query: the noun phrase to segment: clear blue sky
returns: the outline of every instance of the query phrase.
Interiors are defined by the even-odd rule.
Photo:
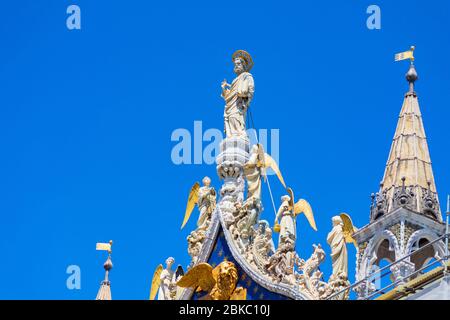
[[[209,174],[218,190],[220,185],[213,165],[174,165],[171,160],[171,133],[178,128],[193,130],[194,121],[202,119],[204,128],[222,128],[223,103],[220,97],[220,81],[233,78],[230,56],[237,48],[251,52],[255,62],[253,73],[256,84],[253,114],[257,128],[280,128],[280,166],[289,185],[312,204],[319,230],[313,233],[302,218],[298,220],[300,236],[298,248],[301,257],[309,257],[312,243],[322,243],[325,247],[332,216],[344,211],[349,213],[358,227],[368,223],[371,192],[377,192],[407,84],[404,78],[409,62],[394,63],[394,54],[416,45],[416,65],[421,79],[417,84],[441,204],[450,190],[449,154],[450,76],[450,5],[448,1],[367,1],[363,0],[302,2],[298,1],[186,2],[54,0],[40,1],[20,1],[4,2],[0,15],[0,148],[0,298],[31,299],[94,299],[104,274],[102,265],[107,255],[95,251],[95,242],[114,240],[113,253],[112,290],[114,299],[147,299],[154,267],[170,255],[184,266],[188,264],[186,237],[195,224],[195,217],[184,231],[179,230],[189,189],[194,182]],[[69,31],[66,27],[66,9],[72,3],[81,7],[82,30]],[[66,285],[66,267],[73,264],[81,267],[81,290],[67,290]],[[381,6],[382,30],[368,30],[366,8],[372,4]],[[274,221],[266,188],[264,218]],[[284,193],[281,186],[272,178],[276,200]],[[354,248],[350,252],[351,281],[354,277]],[[323,268],[328,278],[331,263],[328,257]]]

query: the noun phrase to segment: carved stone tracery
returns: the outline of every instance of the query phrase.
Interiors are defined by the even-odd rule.
[[[414,186],[405,186],[405,177],[403,177],[402,180],[402,185],[403,186],[394,188],[393,206],[393,210],[402,207],[407,208],[411,210],[415,210],[416,196],[416,195],[414,191]]]

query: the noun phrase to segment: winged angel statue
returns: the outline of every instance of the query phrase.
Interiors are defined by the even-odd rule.
[[[210,221],[211,215],[215,208],[216,204],[216,192],[214,188],[210,186],[212,180],[208,177],[204,177],[202,181],[203,185],[201,188],[200,185],[197,181],[193,186],[189,194],[187,205],[184,218],[181,228],[182,230],[189,220],[195,206],[196,205],[198,206],[200,214],[198,219],[197,224],[198,229],[206,230],[208,227]]]
[[[348,260],[347,243],[353,243],[356,247],[356,240],[352,237],[353,233],[357,231],[357,228],[353,226],[352,220],[349,215],[345,213],[342,213],[338,216],[334,216],[332,219],[333,228],[327,237],[327,242],[331,248],[331,254],[333,270],[333,274],[336,278],[338,276],[348,278]]]
[[[261,178],[262,176],[266,182],[267,176],[266,170],[270,168],[274,171],[282,184],[286,188],[285,182],[278,166],[275,160],[271,156],[264,152],[264,147],[260,144],[255,144],[251,150],[249,159],[244,166],[244,174],[247,180],[247,199],[253,198],[261,201]]]
[[[173,300],[177,298],[180,294],[181,290],[177,287],[176,283],[178,279],[182,277],[184,273],[183,269],[180,264],[175,271],[171,269],[175,261],[171,256],[166,261],[166,266],[165,270],[161,264],[156,268],[153,276],[152,281],[150,293],[150,300],[154,300],[158,295],[158,300]]]
[[[191,232],[187,238],[188,244],[188,252],[192,259],[192,266],[196,263],[201,250],[202,245],[206,236],[206,232],[209,226],[211,220],[211,216],[216,206],[216,192],[214,188],[210,186],[212,180],[208,177],[204,177],[202,181],[203,185],[201,188],[199,182],[196,182],[191,189],[188,199],[184,219],[181,228],[182,230],[187,223],[194,209],[195,205],[197,205],[199,210],[199,217],[197,221],[197,229]]]
[[[294,194],[291,188],[288,188],[287,190],[289,194],[281,197],[282,202],[276,216],[275,220],[274,231],[280,233],[279,238],[279,245],[284,243],[288,238],[295,243],[297,238],[296,225],[296,218],[299,214],[303,213],[307,219],[311,227],[317,232],[317,229],[312,209],[309,203],[305,200],[301,199],[296,203],[294,203]]]
[[[236,267],[233,262],[228,261],[224,261],[213,269],[212,266],[207,263],[200,263],[188,271],[177,283],[178,287],[187,288],[192,288],[199,292],[206,292],[208,293],[199,300],[246,300],[246,289],[241,287],[237,287],[238,277],[238,272]]]

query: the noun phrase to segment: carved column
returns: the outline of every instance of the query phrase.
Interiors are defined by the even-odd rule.
[[[218,176],[223,182],[220,192],[221,198],[218,205],[222,213],[226,223],[231,222],[233,218],[232,216],[236,209],[236,203],[242,204],[244,199],[245,180],[243,174],[243,167],[249,158],[249,145],[250,145],[248,137],[246,136],[234,136],[224,139],[221,143],[220,148],[221,152],[216,159]]]
[[[415,269],[415,265],[411,262],[406,260],[404,260],[392,266],[390,269],[394,276],[394,281],[399,281],[400,283],[398,284],[402,284],[404,283],[404,279],[412,273],[413,273]]]

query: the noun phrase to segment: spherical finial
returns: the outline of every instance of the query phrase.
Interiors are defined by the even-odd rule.
[[[104,268],[106,271],[110,271],[113,267],[112,261],[111,260],[109,255],[108,258],[104,264]]]
[[[414,64],[411,64],[409,69],[406,75],[406,78],[409,83],[413,83],[418,80],[418,75],[416,70]]]

